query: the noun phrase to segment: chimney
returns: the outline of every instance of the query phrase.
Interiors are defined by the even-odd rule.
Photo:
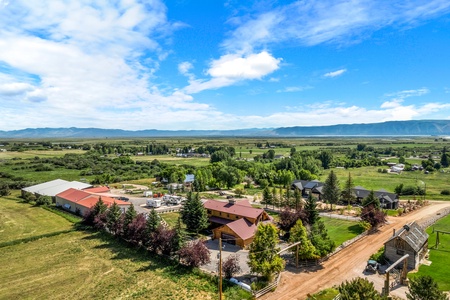
[[[231,199],[229,199],[229,204],[235,204],[236,202],[237,201],[233,198]]]
[[[394,237],[396,233],[396,229],[394,228],[393,228],[393,235]]]

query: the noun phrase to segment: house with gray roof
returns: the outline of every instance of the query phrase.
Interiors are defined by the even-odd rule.
[[[428,235],[423,228],[422,228],[415,222],[405,225],[399,230],[394,232],[393,236],[384,244],[385,252],[385,257],[392,263],[396,261],[406,254],[409,254],[407,265],[410,270],[418,268],[420,261],[424,258],[428,251]]]

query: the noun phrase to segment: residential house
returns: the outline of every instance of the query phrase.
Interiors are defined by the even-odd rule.
[[[254,235],[260,222],[272,222],[273,218],[268,215],[262,208],[253,208],[247,200],[237,202],[233,199],[231,199],[227,202],[212,200],[207,200],[204,202],[204,206],[207,210],[209,220],[213,233],[213,239],[221,238],[225,242],[245,248],[253,241]]]
[[[396,261],[406,254],[409,254],[407,263],[408,269],[417,269],[421,260],[424,258],[428,251],[428,234],[415,222],[403,226],[400,230],[394,232],[393,236],[384,244],[385,252],[385,257],[392,263]]]
[[[380,200],[380,204],[382,208],[389,209],[397,209],[399,204],[399,199],[397,194],[393,193],[391,193],[383,189],[379,189],[381,190],[375,191],[374,192],[375,197],[376,197]],[[357,202],[360,202],[369,195],[370,191],[360,186],[358,186],[353,189],[353,192]]]

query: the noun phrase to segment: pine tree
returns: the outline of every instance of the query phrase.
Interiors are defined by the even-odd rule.
[[[315,254],[316,250],[314,246],[308,238],[307,231],[303,225],[301,220],[297,220],[296,224],[292,228],[290,231],[290,235],[289,242],[293,243],[300,242],[298,255],[299,259],[304,259],[302,260],[311,259],[315,259],[319,257]],[[292,250],[295,254],[297,250],[297,247],[293,247]]]
[[[184,235],[182,229],[181,217],[180,216],[177,220],[177,224],[175,228],[175,233],[172,240],[172,251],[175,252],[179,251],[183,246],[184,244]]]
[[[209,226],[208,221],[207,212],[203,205],[201,201],[198,193],[194,195],[191,193],[189,193],[186,201],[183,206],[181,210],[181,219],[186,226],[187,230],[193,232],[197,233],[202,230],[207,228]]]
[[[316,198],[312,196],[311,192],[308,196],[305,206],[305,210],[307,215],[308,223],[311,226],[315,224],[320,217],[319,218],[319,213],[317,209],[317,205]]]
[[[371,204],[373,205],[376,210],[380,209],[380,205],[381,206],[379,198],[375,196],[374,192],[375,191],[371,190],[366,198],[363,199],[362,203],[363,207],[365,207]]]
[[[448,154],[446,152],[446,147],[444,147],[442,152],[441,159],[440,163],[442,167],[449,167],[449,161]]]
[[[354,186],[353,180],[351,176],[351,174],[349,171],[348,177],[345,183],[342,193],[344,199],[347,200],[347,204],[350,205],[350,204],[355,198],[353,194],[353,190]]]
[[[161,220],[159,215],[157,213],[153,207],[148,215],[146,223],[146,230],[148,234],[151,234],[156,231],[156,230],[160,224]]]
[[[335,244],[333,240],[329,236],[327,230],[323,221],[319,219],[315,224],[311,226],[310,239],[312,243],[316,249],[316,253],[319,257],[323,257],[328,254],[332,252],[335,248]]]
[[[333,204],[335,204],[339,201],[340,195],[340,191],[339,182],[336,175],[333,171],[331,171],[327,178],[325,182],[322,190],[324,199],[330,203],[331,205],[331,209],[333,209]]]
[[[285,262],[284,261],[277,252],[279,251],[278,244],[279,243],[277,230],[274,225],[260,223],[255,234],[253,241],[249,247],[249,258],[248,265],[250,266],[251,272],[260,274],[269,281],[271,281],[275,273],[280,272],[284,267]]]
[[[126,239],[128,235],[128,228],[129,226],[137,216],[137,213],[135,209],[133,204],[131,204],[129,208],[126,210],[123,225],[123,234]]]
[[[109,231],[115,236],[121,233],[122,227],[121,216],[122,212],[120,208],[116,202],[114,201],[113,203],[108,210],[106,216],[106,224]]]

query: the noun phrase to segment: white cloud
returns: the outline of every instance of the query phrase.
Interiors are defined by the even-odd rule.
[[[324,77],[334,78],[335,77],[339,76],[343,74],[348,70],[345,69],[342,69],[338,70],[326,73],[325,75],[324,73]]]
[[[305,90],[313,88],[310,86],[291,86],[283,89],[277,90],[277,93],[295,92],[300,92]]]
[[[0,84],[0,95],[7,96],[14,96],[21,95],[25,93],[34,89],[35,88],[31,85],[27,83],[19,82],[14,82],[10,83]]]
[[[450,2],[445,0],[411,0],[395,1],[337,0],[325,0],[321,1],[309,0],[304,0],[274,7],[264,7],[263,11],[254,11],[250,13],[246,10],[244,15],[234,16],[231,23],[236,25],[236,29],[230,33],[230,38],[224,41],[223,46],[230,52],[250,52],[261,47],[265,47],[269,44],[284,42],[294,42],[304,45],[315,45],[323,43],[334,42],[340,43],[349,41],[388,26],[397,25],[402,25],[412,26],[421,21],[447,13],[450,9]]]
[[[189,72],[193,67],[192,63],[188,62],[183,62],[178,65],[178,69],[181,74],[185,75],[189,74]]]
[[[244,55],[244,56],[237,54],[228,54],[223,56],[218,59],[211,62],[209,69],[205,72],[213,78],[209,79],[205,79],[191,80],[189,85],[184,89],[188,93],[197,93],[204,90],[221,88],[222,87],[229,86],[241,81],[259,79],[277,70],[281,61],[281,58],[275,58],[265,51],[255,54]]]

